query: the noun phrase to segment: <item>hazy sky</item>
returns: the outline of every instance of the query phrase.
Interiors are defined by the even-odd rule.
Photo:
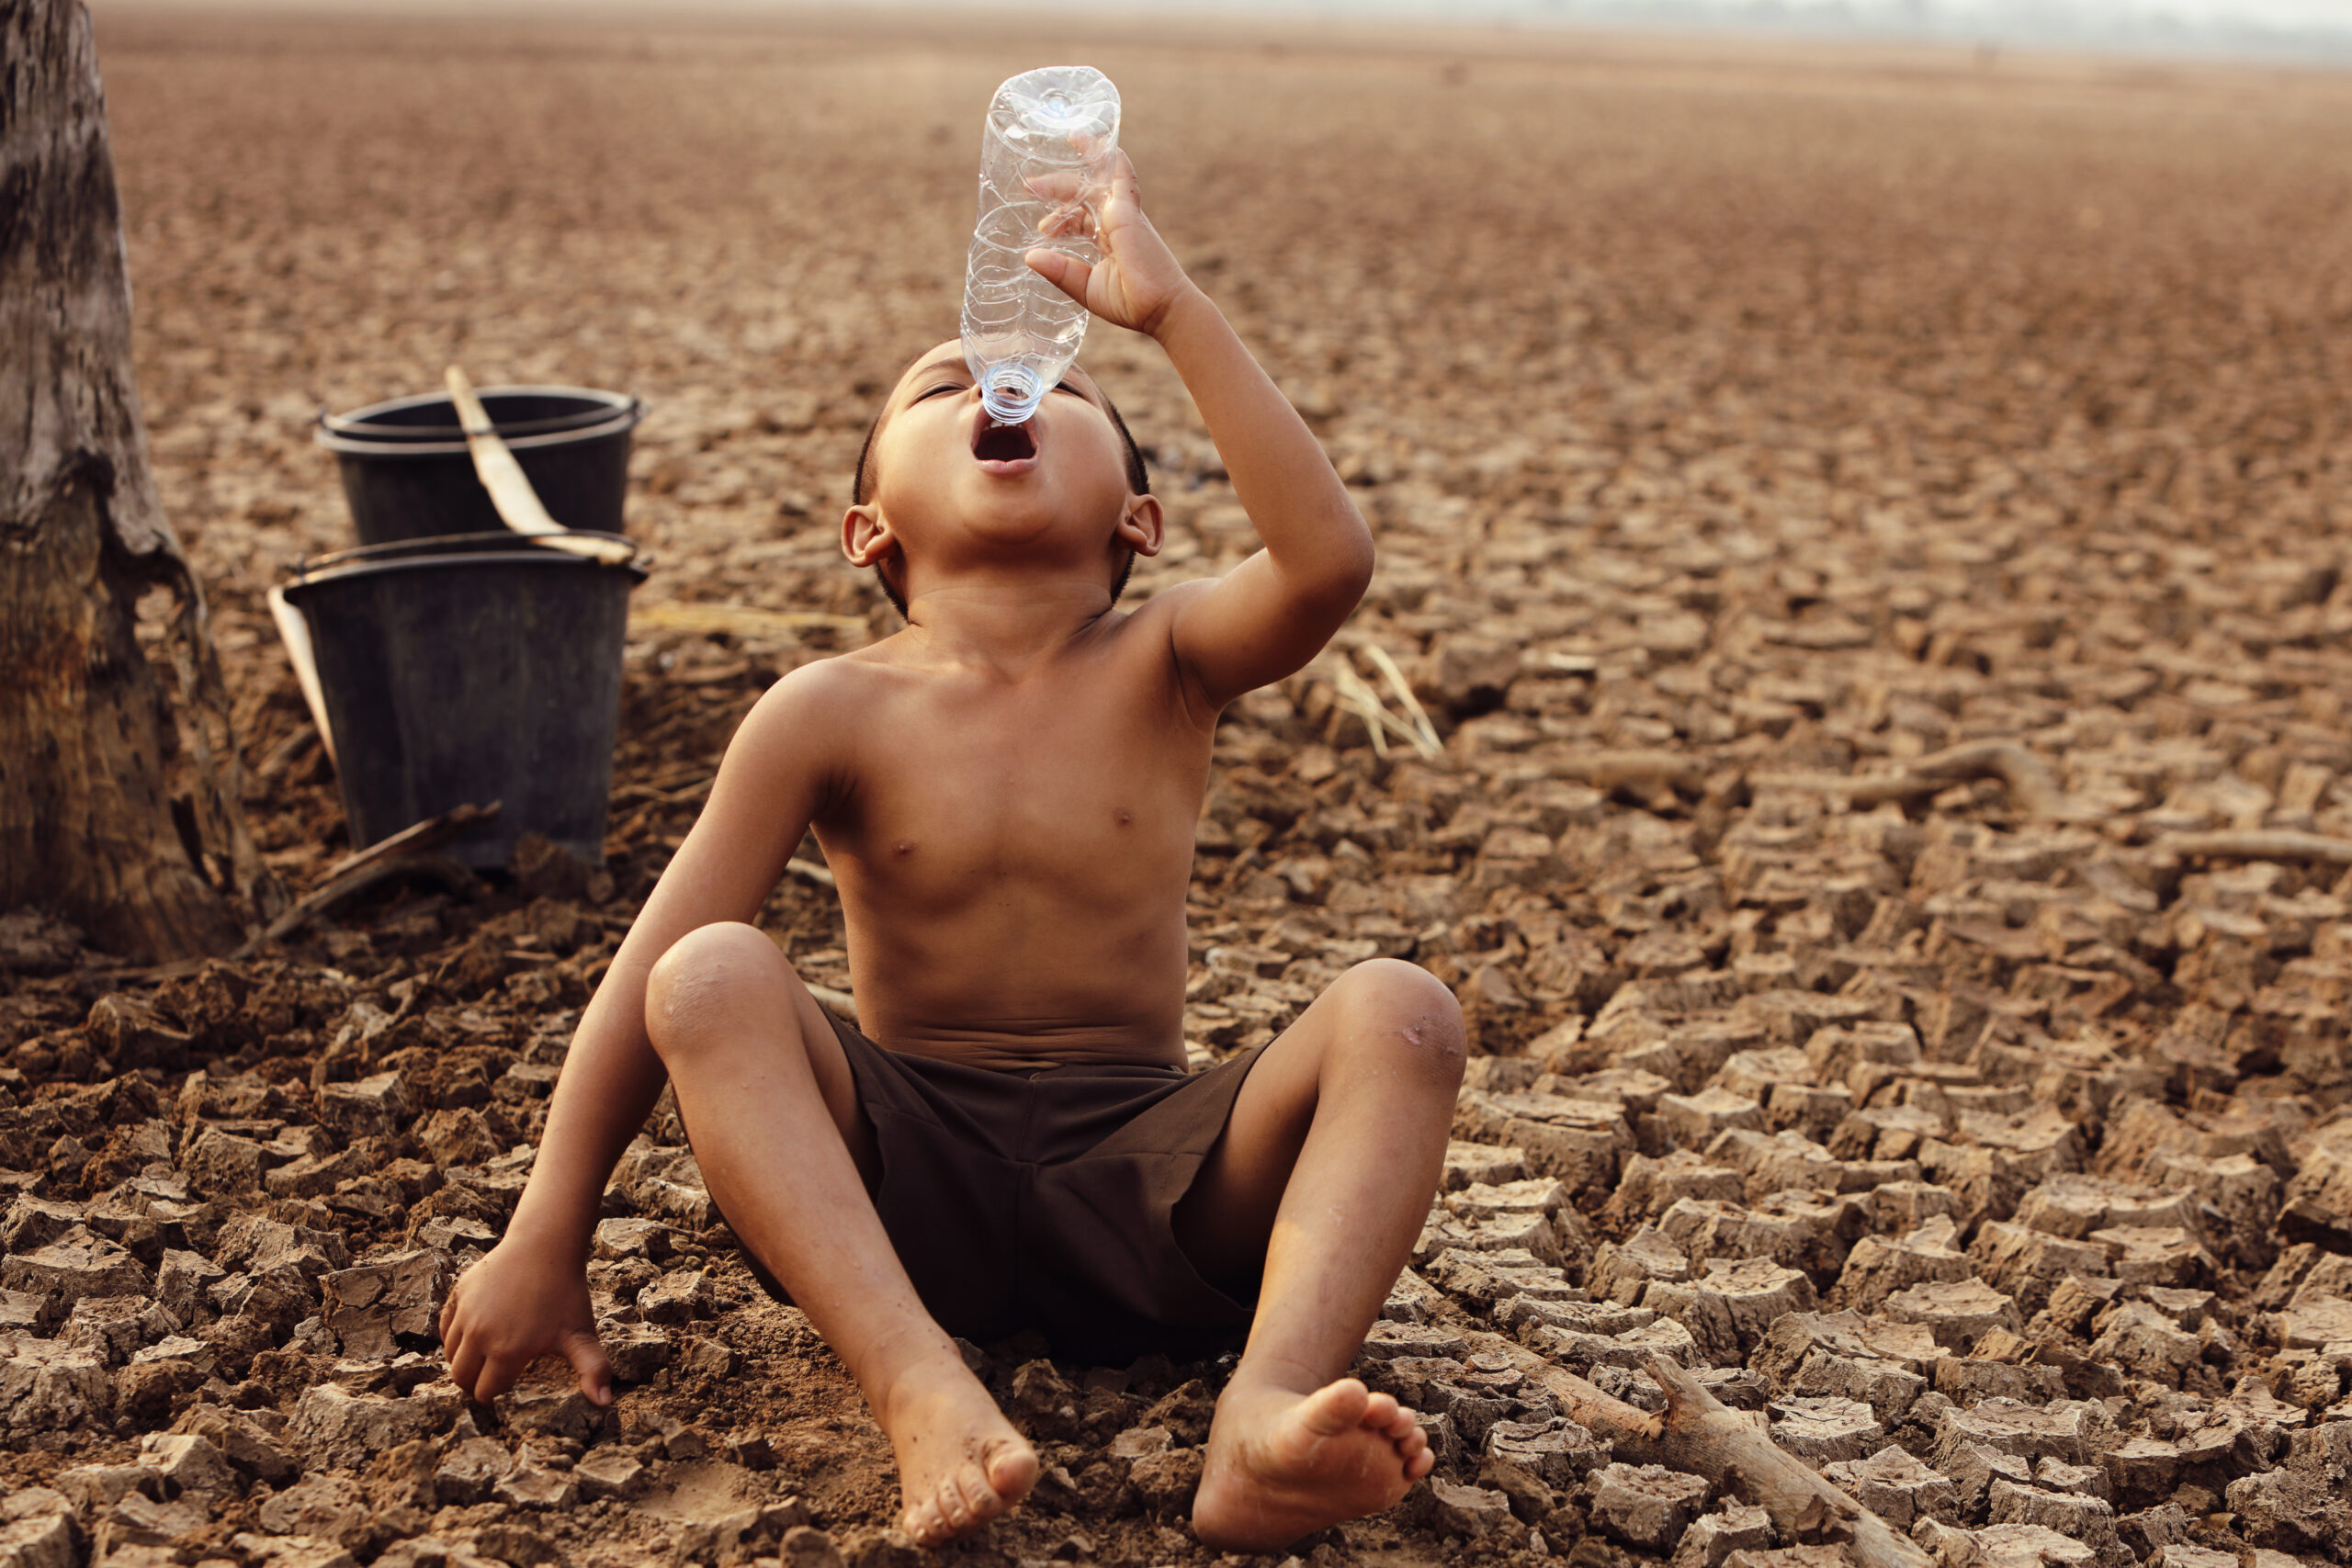
[[[2352,62],[2352,0],[1020,0],[1026,6],[1081,5],[1093,11],[1264,14],[1282,12],[1400,19],[1749,28],[1815,33],[1855,33],[1984,42],[2308,59],[2317,62]],[[985,7],[999,0],[948,0]]]
[[[1093,15],[1315,16],[1391,22],[1589,27],[1891,38],[1971,44],[2286,61],[2332,68],[2352,67],[2352,0],[831,0],[839,10],[931,7],[1083,10]],[[386,10],[386,0],[122,0],[126,5],[360,11]],[[773,6],[824,9],[828,0],[673,0],[679,10],[753,12]],[[497,6],[547,14],[575,8],[609,13],[617,0],[492,0]],[[406,0],[406,9],[436,14],[467,9],[479,0]],[[91,0],[101,10],[116,0]],[[655,0],[654,13],[673,1]]]

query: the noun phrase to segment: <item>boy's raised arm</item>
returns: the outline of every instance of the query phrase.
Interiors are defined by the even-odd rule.
[[[560,1076],[531,1175],[501,1243],[458,1282],[442,1312],[440,1329],[454,1382],[480,1399],[495,1397],[538,1355],[557,1351],[571,1361],[583,1392],[601,1404],[610,1399],[611,1371],[596,1338],[583,1271],[605,1184],[622,1151],[642,1127],[666,1079],[644,1024],[647,981],[655,962],[684,935],[707,923],[753,919],[818,809],[830,779],[822,744],[828,676],[816,665],[785,678],[757,704],[730,743],[704,809],[633,925],[582,1016]]]
[[[1317,439],[1205,294],[1191,282],[1145,216],[1132,164],[1121,152],[1098,218],[1103,259],[1091,267],[1047,249],[1029,252],[1030,265],[1103,319],[1149,334],[1162,344],[1204,418],[1227,473],[1265,547],[1210,588],[1187,593],[1177,610],[1173,631],[1176,655],[1213,707],[1293,672],[1313,658],[1354,609],[1370,580],[1374,557],[1370,532]]]

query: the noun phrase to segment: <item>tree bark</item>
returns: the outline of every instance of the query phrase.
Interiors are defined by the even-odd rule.
[[[31,903],[64,916],[103,948],[161,961],[229,950],[277,897],[244,825],[226,696],[210,640],[203,595],[155,495],[134,387],[126,254],[90,17],[81,0],[0,0],[0,910]],[[153,658],[137,635],[140,596],[160,587],[172,605]]]

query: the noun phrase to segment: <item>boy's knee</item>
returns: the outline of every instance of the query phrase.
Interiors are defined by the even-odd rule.
[[[1358,1035],[1389,1054],[1404,1057],[1450,1089],[1459,1084],[1466,1060],[1466,1033],[1459,1003],[1450,989],[1426,969],[1400,959],[1380,958],[1355,964],[1336,984],[1344,989],[1350,1010],[1368,1026]]]
[[[656,961],[647,977],[646,1026],[656,1050],[665,1053],[693,1041],[724,1007],[729,993],[779,958],[774,943],[754,927],[741,922],[719,922],[697,928],[678,940]]]

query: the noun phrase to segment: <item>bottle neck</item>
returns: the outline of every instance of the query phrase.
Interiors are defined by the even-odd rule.
[[[1035,412],[1043,396],[1042,379],[1030,366],[1009,363],[990,367],[982,376],[979,389],[984,411],[1000,424],[1024,423]]]

